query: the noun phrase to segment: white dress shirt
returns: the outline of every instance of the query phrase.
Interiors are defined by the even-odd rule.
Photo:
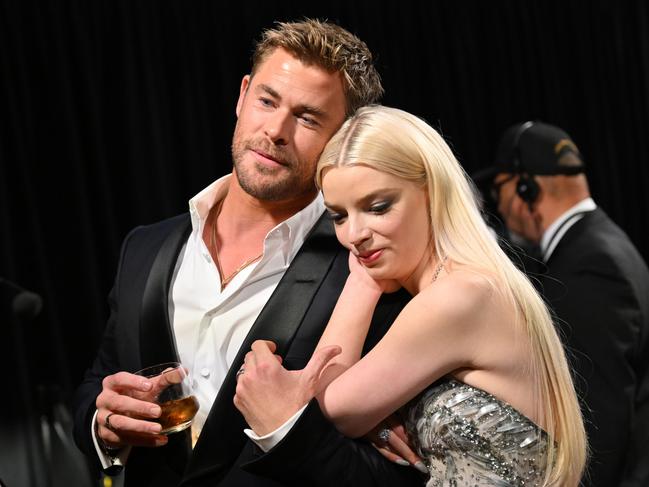
[[[195,390],[200,407],[192,425],[193,438],[196,438],[206,419],[212,404],[239,349],[257,317],[272,294],[284,273],[302,245],[307,234],[325,209],[320,193],[306,208],[273,228],[265,237],[263,257],[240,271],[222,291],[219,273],[202,238],[206,218],[214,204],[223,199],[227,191],[227,182],[230,176],[226,176],[204,189],[189,202],[193,230],[178,261],[177,270],[169,298],[169,314],[172,318],[174,334],[181,362],[188,368],[195,384]]]
[[[202,237],[205,223],[211,208],[226,196],[230,174],[214,182],[189,201],[192,231],[177,261],[168,304],[176,345],[181,363],[189,370],[200,407],[192,425],[192,439],[194,444],[206,420],[213,402],[237,353],[254,322],[302,245],[308,233],[324,211],[323,199],[320,192],[309,205],[271,230],[265,237],[262,258],[243,268],[222,291],[219,272]],[[104,468],[117,463],[105,456],[95,444]]]

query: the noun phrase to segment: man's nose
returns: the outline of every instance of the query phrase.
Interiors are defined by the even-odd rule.
[[[269,117],[265,125],[264,132],[267,137],[276,145],[287,145],[290,139],[291,124],[292,120],[292,115],[281,110],[277,110]]]

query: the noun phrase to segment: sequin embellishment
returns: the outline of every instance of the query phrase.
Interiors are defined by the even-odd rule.
[[[405,409],[407,430],[420,456],[426,464],[431,476],[425,487],[495,486],[499,487],[540,486],[545,469],[545,457],[548,445],[548,435],[520,412],[486,392],[453,379],[445,379],[436,383],[412,401]]]

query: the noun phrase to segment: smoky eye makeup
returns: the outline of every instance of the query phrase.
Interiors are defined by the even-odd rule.
[[[366,199],[366,207],[369,212],[376,214],[382,214],[388,212],[401,197],[401,191],[389,190],[387,191],[383,191],[370,195]]]
[[[384,200],[372,204],[369,208],[369,211],[376,214],[381,214],[387,212],[391,207],[393,203],[392,200]]]
[[[336,223],[340,222],[344,217],[344,215],[338,212],[328,209],[327,208],[326,213],[329,219]]]
[[[353,203],[354,211],[359,211],[366,212],[377,215],[381,215],[386,213],[401,199],[401,191],[391,189],[374,192],[363,197]],[[335,223],[341,223],[347,217],[347,213],[343,207],[329,206],[325,203],[327,216]]]

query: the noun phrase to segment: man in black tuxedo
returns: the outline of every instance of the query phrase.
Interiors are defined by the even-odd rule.
[[[583,401],[583,410],[591,451],[588,471],[581,484],[588,486],[649,486],[649,452],[646,448],[649,436],[649,269],[625,233],[592,200],[579,151],[567,133],[557,127],[539,122],[526,122],[509,128],[501,139],[495,166],[474,175],[476,181],[490,180],[499,211],[508,229],[538,247],[540,266],[534,274],[546,299],[553,309],[572,363],[576,387]]]
[[[418,471],[389,463],[368,443],[346,439],[324,420],[316,403],[311,403],[289,432],[280,431],[263,440],[263,451],[244,436],[245,421],[233,404],[237,372],[254,339],[274,340],[287,368],[302,368],[307,363],[327,322],[348,273],[346,252],[337,242],[314,182],[316,162],[327,141],[357,107],[378,101],[383,91],[368,48],[358,38],[334,24],[310,21],[280,24],[265,32],[254,53],[252,71],[242,79],[232,149],[234,165],[232,174],[214,182],[190,201],[190,213],[132,231],[123,243],[116,281],[110,295],[111,314],[97,358],[76,394],[75,438],[80,448],[109,471],[124,468],[126,486],[421,485]],[[152,383],[132,373],[148,365],[180,360],[193,376],[200,409],[190,430],[168,436],[159,435],[160,408],[142,398]],[[386,296],[377,311],[365,349],[377,342],[408,299],[404,293]]]

